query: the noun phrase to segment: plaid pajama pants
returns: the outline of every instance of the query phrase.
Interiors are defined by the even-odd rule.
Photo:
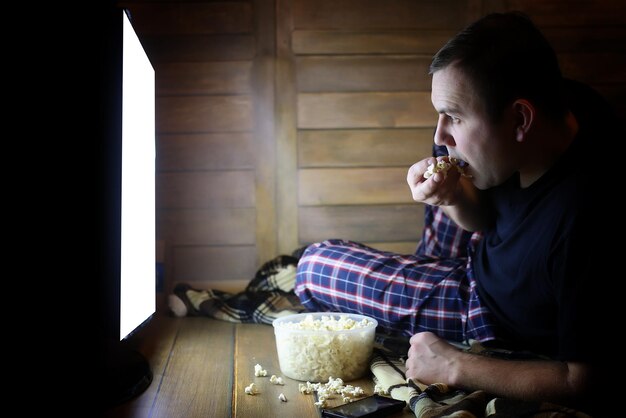
[[[494,321],[488,310],[481,306],[471,268],[471,253],[480,235],[462,230],[438,208],[426,205],[425,212],[425,225],[422,238],[414,255],[402,255],[377,250],[355,242],[343,240],[329,240],[309,246],[299,261],[297,269],[295,291],[304,307],[310,311],[326,311],[362,314],[374,317],[382,329],[392,334],[409,336],[421,331],[430,331],[447,340],[460,342],[472,339],[482,341],[494,339]]]

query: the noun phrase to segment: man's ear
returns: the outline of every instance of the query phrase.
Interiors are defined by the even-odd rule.
[[[515,134],[517,142],[522,142],[533,123],[535,116],[536,110],[533,104],[527,100],[523,99],[519,99],[514,101],[512,105],[515,117]]]

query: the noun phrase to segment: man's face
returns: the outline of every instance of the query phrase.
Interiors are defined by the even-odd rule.
[[[472,181],[477,188],[486,189],[503,183],[515,172],[514,131],[506,112],[502,122],[495,124],[490,120],[481,99],[475,92],[468,77],[453,64],[433,73],[431,99],[435,109],[439,114],[434,143],[446,146],[450,155],[468,163],[467,171],[472,177]]]

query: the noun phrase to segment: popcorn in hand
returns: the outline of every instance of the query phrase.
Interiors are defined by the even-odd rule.
[[[453,167],[464,177],[472,177],[465,173],[465,167],[459,164],[459,160],[453,157],[449,157],[447,162],[443,159],[437,159],[436,163],[430,164],[423,176],[426,180],[432,176],[436,173],[441,172],[445,179],[447,176],[447,172]]]

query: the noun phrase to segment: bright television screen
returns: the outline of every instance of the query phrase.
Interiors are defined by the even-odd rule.
[[[126,338],[156,311],[156,294],[155,279],[156,275],[155,192],[155,72],[126,13],[122,13],[123,19],[122,137],[121,250],[120,268],[120,340]]]

